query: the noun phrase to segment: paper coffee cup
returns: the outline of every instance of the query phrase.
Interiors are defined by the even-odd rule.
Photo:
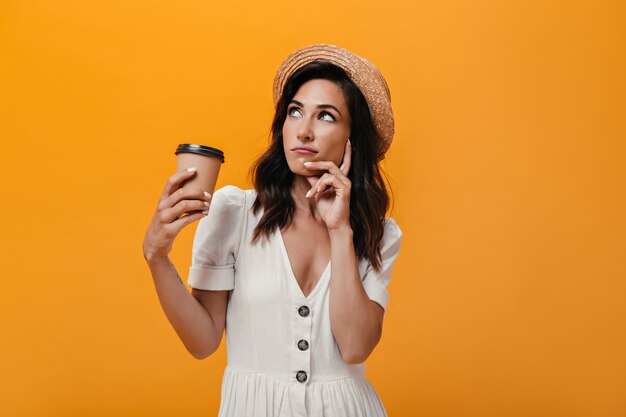
[[[191,167],[197,167],[197,172],[191,178],[182,183],[181,188],[194,187],[208,192],[212,195],[214,192],[221,164],[224,163],[224,152],[218,149],[198,144],[179,144],[175,152],[177,156],[177,173]]]

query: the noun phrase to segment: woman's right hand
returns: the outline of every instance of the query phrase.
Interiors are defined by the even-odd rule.
[[[146,232],[143,243],[144,258],[148,261],[155,258],[167,257],[172,248],[174,240],[183,227],[207,215],[211,196],[204,191],[194,187],[180,188],[181,183],[195,175],[195,171],[189,172],[185,170],[170,176],[159,200],[156,212]]]

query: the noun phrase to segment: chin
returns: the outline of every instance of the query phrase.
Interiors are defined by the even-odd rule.
[[[302,169],[294,170],[293,169],[291,170],[293,174],[305,177],[315,176],[316,174],[314,171]]]
[[[304,177],[321,176],[321,173],[316,171],[308,170],[303,168],[301,169],[293,169],[290,167],[291,172],[295,175]]]
[[[287,164],[289,169],[293,174],[298,175],[304,176],[308,174],[307,170],[303,167],[299,168],[295,168],[295,164],[299,162],[300,161],[289,161],[288,159]]]

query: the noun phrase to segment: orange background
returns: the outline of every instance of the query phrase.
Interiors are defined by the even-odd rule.
[[[272,113],[271,86],[274,72],[283,58],[295,48],[318,41],[339,44],[374,61],[390,83],[398,132],[385,164],[395,190],[394,216],[406,235],[395,271],[382,341],[367,362],[367,372],[391,416],[451,417],[480,416],[619,417],[626,415],[626,199],[625,138],[626,10],[622,1],[345,1],[341,2],[215,1],[1,1],[0,5],[0,136],[2,140],[2,255],[0,416],[211,416],[217,414],[225,349],[200,362],[187,353],[161,310],[142,252],[142,239],[167,177],[175,171],[174,147],[181,142],[203,142],[224,149],[227,157],[218,183],[248,187],[247,168],[266,145]],[[187,277],[195,224],[181,231],[171,256],[180,274]]]

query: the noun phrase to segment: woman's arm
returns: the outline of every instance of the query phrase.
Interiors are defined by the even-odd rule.
[[[166,257],[145,257],[150,269],[161,306],[171,324],[188,351],[197,359],[202,359],[208,357],[219,347],[224,330],[228,291],[205,291],[193,290],[193,295],[187,290],[170,259]]]
[[[194,357],[201,359],[210,355],[218,349],[225,330],[229,290],[234,289],[234,266],[236,249],[239,245],[243,224],[242,218],[245,214],[245,192],[233,186],[227,186],[215,191],[213,196],[208,195],[206,199],[210,202],[210,211],[203,212],[209,214],[199,222],[194,238],[191,267],[189,271],[188,284],[192,287],[191,295],[177,273],[168,256],[172,243],[172,237],[179,229],[172,231],[169,225],[163,225],[163,221],[168,221],[168,208],[172,205],[166,200],[160,204],[160,209],[146,235],[144,254],[151,270],[158,296],[165,314],[186,348]],[[181,190],[175,192],[198,193],[197,198],[202,196],[202,190]],[[191,214],[175,221],[183,221],[195,215]]]
[[[143,243],[143,255],[149,266],[161,305],[167,317],[187,349],[195,357],[200,359],[208,356],[216,350],[220,343],[224,329],[225,314],[227,301],[227,292],[216,292],[206,291],[189,293],[168,256],[176,237],[182,228],[203,217],[208,214],[207,208],[212,200],[210,193],[194,188],[180,188],[181,183],[195,174],[195,169],[191,168],[177,173],[169,177],[158,203],[156,211],[146,231]]]
[[[371,353],[381,338],[384,310],[380,305],[369,298],[363,286],[358,268],[358,264],[353,244],[353,231],[349,226],[339,229],[329,230],[331,245],[330,315],[331,326],[333,334],[338,345],[343,359],[346,363],[355,364],[364,362]]]
[[[332,331],[341,353],[342,358],[346,363],[355,364],[364,362],[377,344],[382,334],[382,323],[384,315],[383,307],[370,299],[365,290],[361,279],[353,243],[353,232],[349,221],[351,182],[347,176],[350,168],[352,151],[349,139],[345,146],[342,164],[339,168],[331,161],[304,162],[304,166],[314,172],[322,170],[328,171],[318,178],[314,176],[307,177],[312,186],[306,197],[315,198],[316,204],[329,233],[331,245],[330,319]],[[332,189],[332,194],[324,193],[326,188]]]

